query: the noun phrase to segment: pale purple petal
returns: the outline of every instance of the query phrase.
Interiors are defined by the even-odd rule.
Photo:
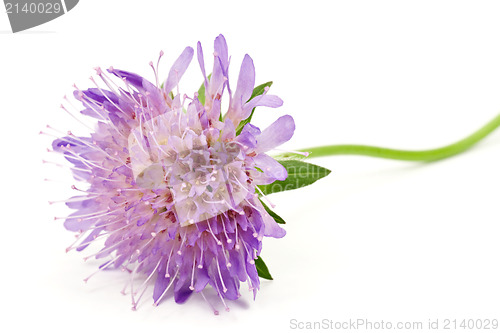
[[[138,92],[144,95],[148,94],[151,103],[159,110],[163,110],[164,108],[161,104],[161,96],[160,89],[155,85],[146,79],[134,73],[116,69],[111,68],[107,71],[125,80],[126,83],[136,88]],[[115,104],[113,100],[108,104],[114,106],[108,110],[114,112],[119,110],[115,108],[116,102]],[[121,102],[120,98],[118,101]]]
[[[286,115],[279,118],[272,124],[261,133],[257,138],[257,147],[256,152],[265,152],[270,150],[288,141],[293,135],[295,128],[295,124],[293,119],[290,115]]]
[[[261,134],[261,130],[256,126],[250,123],[247,123],[243,128],[242,132],[240,133],[242,134],[249,133],[247,134],[254,136],[252,137],[256,137],[260,135]]]
[[[138,88],[143,86],[143,82],[144,78],[143,77],[131,72],[126,71],[112,68],[111,67],[108,71],[116,76],[126,80],[128,83]]]
[[[228,67],[228,49],[226,41],[223,35],[221,34],[215,39],[214,43],[214,47],[215,55],[219,57],[222,64],[223,68],[224,69]]]
[[[182,304],[187,301],[187,299],[191,296],[193,291],[190,288],[189,281],[187,281],[177,290],[175,290],[174,295],[175,302],[179,304]]]
[[[221,140],[225,141],[231,139],[233,139],[235,136],[235,128],[232,122],[228,119],[226,119],[222,133],[221,138]]]
[[[96,229],[95,229],[83,240],[81,244],[77,249],[77,251],[81,251],[88,247],[91,243],[99,234],[104,228],[98,228]]]
[[[77,211],[69,215],[69,217],[65,220],[64,225],[65,228],[70,231],[78,231],[82,230],[85,231],[89,229],[96,221],[96,219],[94,218],[89,218],[83,219],[76,217],[78,216],[86,214],[92,214],[92,209],[90,206],[88,209],[82,210]]]
[[[260,210],[264,225],[264,236],[269,237],[277,238],[281,238],[285,236],[286,235],[286,231],[267,213],[260,202],[256,203],[263,209],[259,209],[259,212]]]
[[[226,71],[228,64],[228,56],[227,45],[224,36],[220,35],[214,40],[214,62],[212,74],[209,85],[209,90],[205,92],[208,97],[214,96],[223,88],[225,80],[224,79],[224,72]]]
[[[247,258],[246,263],[245,261],[247,275],[248,275],[252,284],[253,289],[254,299],[255,299],[257,291],[258,290],[260,285],[260,281],[258,275],[255,265],[256,264],[250,263],[250,260],[253,260],[253,258]]]
[[[206,286],[210,280],[210,278],[207,271],[205,267],[200,268],[202,269],[197,268],[197,277],[196,282],[194,286],[195,291],[198,292],[202,291]]]
[[[229,251],[229,260],[231,264],[230,270],[233,276],[237,276],[238,277],[240,281],[244,282],[246,279],[245,267],[244,266],[243,257],[239,251],[235,250],[233,251]]]
[[[80,93],[84,95],[88,98],[100,104],[111,101],[112,102],[116,104],[120,103],[119,102],[119,98],[113,92],[106,90],[94,88],[89,88],[89,89],[81,91],[75,91],[75,96],[78,100],[78,96]],[[140,83],[142,86],[142,81]]]
[[[154,286],[153,295],[153,299],[155,303],[158,302],[159,299],[162,295],[166,289],[170,282],[170,278],[165,277],[165,264],[161,265],[158,271],[159,272]]]
[[[235,125],[240,121],[248,117],[249,114],[245,116],[242,109],[243,105],[248,101],[252,94],[255,83],[255,70],[254,66],[253,61],[247,53],[244,58],[240,69],[238,81],[236,90],[232,99],[228,116],[232,120]]]
[[[282,99],[275,95],[266,95],[268,94],[264,95],[257,96],[251,100],[243,106],[243,114],[248,116],[242,119],[246,119],[250,114],[253,109],[254,108],[260,106],[275,108],[279,107],[283,105],[283,103]]]
[[[201,71],[204,78],[205,89],[207,90],[208,82],[205,69],[203,52],[202,47],[200,42],[198,42],[197,45],[197,54],[198,62],[200,66]]]
[[[166,93],[169,93],[179,82],[179,81],[184,74],[190,63],[192,59],[194,52],[193,48],[189,47],[186,47],[174,64],[171,68],[168,76],[163,88]]]
[[[254,157],[253,159],[256,164],[256,166],[260,168],[266,175],[266,176],[271,177],[276,180],[285,180],[287,177],[287,172],[285,168],[281,164],[271,157],[263,153],[261,153]]]

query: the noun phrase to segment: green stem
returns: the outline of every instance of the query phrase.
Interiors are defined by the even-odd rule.
[[[447,158],[461,153],[467,150],[476,144],[500,126],[500,114],[478,130],[467,137],[455,143],[442,147],[434,149],[417,151],[409,150],[402,150],[379,147],[363,145],[333,145],[314,147],[306,149],[301,149],[300,151],[310,153],[309,157],[317,157],[335,155],[360,155],[391,159],[410,161],[418,161],[429,162]],[[280,156],[285,158],[287,154]]]

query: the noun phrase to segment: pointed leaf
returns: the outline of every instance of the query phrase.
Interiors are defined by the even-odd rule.
[[[205,85],[206,84],[202,83],[198,91],[198,99],[203,106],[205,103],[206,98],[205,95]],[[208,81],[210,81],[211,75],[210,73],[207,78]]]
[[[287,179],[283,181],[276,181],[270,184],[259,186],[262,191],[265,195],[278,192],[291,190],[307,186],[328,175],[331,171],[320,166],[308,163],[298,160],[282,160],[284,161],[277,161],[284,166],[288,173]]]
[[[286,222],[277,214],[273,211],[261,200],[260,200],[267,213],[279,224],[286,224]]]
[[[251,100],[257,96],[264,94],[266,90],[266,87],[270,87],[274,83],[271,81],[269,81],[254,88],[251,96],[247,102]],[[241,121],[237,128],[236,132],[236,136],[240,134],[244,126],[251,121],[254,112],[256,108],[253,108],[253,109],[250,115],[247,119]]]
[[[261,257],[259,255],[255,261],[255,264],[257,271],[259,277],[270,280],[274,280],[273,279],[268,269],[268,268]]]
[[[264,94],[266,87],[271,87],[271,86],[273,83],[273,81],[269,81],[254,88],[251,96],[248,100],[247,102],[251,100],[257,96]]]
[[[205,103],[205,86],[206,85],[202,84],[198,91],[198,99],[203,106]]]

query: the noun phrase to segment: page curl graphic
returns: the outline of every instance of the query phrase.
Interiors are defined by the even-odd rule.
[[[4,0],[5,7],[13,33],[23,31],[40,25],[50,21],[63,15],[72,9],[78,4],[79,0]]]

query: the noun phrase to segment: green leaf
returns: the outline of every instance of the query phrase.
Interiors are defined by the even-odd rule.
[[[267,185],[260,185],[259,187],[265,195],[278,192],[291,190],[307,186],[328,175],[331,171],[320,166],[308,163],[298,160],[283,160],[278,162],[284,166],[288,173],[287,179],[283,181],[276,181]]]
[[[268,268],[261,257],[259,255],[255,261],[255,264],[257,271],[259,277],[270,280],[273,280]]]
[[[260,200],[267,213],[272,217],[273,217],[276,222],[280,224],[286,224],[286,222],[277,214],[273,211],[261,200]]]
[[[198,99],[203,106],[205,103],[206,98],[205,97],[205,87],[204,82],[203,82],[200,87],[198,91]],[[211,76],[211,74],[209,74],[207,78],[207,80],[210,80]]]
[[[203,106],[205,103],[205,86],[203,82],[198,91],[198,99]]]
[[[266,86],[267,87],[271,87],[271,86],[273,83],[273,81],[269,81],[254,88],[251,96],[247,102],[251,100],[257,96],[264,94]]]
[[[251,96],[247,102],[251,100],[257,96],[264,94],[266,87],[270,87],[274,83],[271,81],[269,81],[254,88],[254,89]],[[255,109],[254,107],[250,115],[247,119],[241,121],[236,130],[236,135],[239,135],[246,124],[250,122],[253,116]]]

